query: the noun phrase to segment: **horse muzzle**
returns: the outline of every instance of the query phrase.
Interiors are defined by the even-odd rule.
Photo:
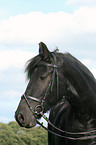
[[[31,128],[35,126],[37,122],[36,123],[36,119],[32,114],[31,118],[25,116],[24,114],[20,112],[20,113],[15,112],[15,118],[18,123],[21,127],[30,128]]]

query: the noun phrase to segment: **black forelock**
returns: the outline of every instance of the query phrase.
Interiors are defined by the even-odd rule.
[[[41,55],[43,54],[40,54],[36,56],[35,57],[30,59],[31,60],[28,60],[26,64],[25,71],[27,74],[27,78],[28,80],[31,76],[33,72],[36,67],[40,62],[42,59]],[[55,53],[59,50],[57,49],[52,52]]]
[[[38,55],[33,58],[27,61],[25,69],[25,71],[27,74],[27,78],[28,80],[31,76],[34,70],[40,61],[41,59],[40,55]]]

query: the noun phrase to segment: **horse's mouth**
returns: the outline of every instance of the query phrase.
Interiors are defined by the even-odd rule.
[[[21,127],[30,128],[31,128],[36,126],[36,122],[30,121],[28,124],[26,123],[27,124],[23,123],[18,122],[18,123]]]
[[[29,122],[26,126],[22,126],[26,128],[31,128],[35,126],[36,126],[36,122]]]
[[[23,115],[20,114],[16,116],[15,117],[15,118],[18,123],[21,127],[30,128],[34,127],[34,125],[35,127],[37,122],[35,117],[33,116],[29,119],[28,119],[25,117],[22,118],[21,116]]]

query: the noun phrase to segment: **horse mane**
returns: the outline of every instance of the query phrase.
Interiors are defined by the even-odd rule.
[[[28,60],[26,64],[25,71],[27,74],[27,79],[30,79],[31,76],[38,63],[39,63],[41,59],[40,55],[39,55],[35,56],[36,57],[29,59],[31,60]]]
[[[73,56],[69,53],[65,53],[63,59],[64,57],[64,61],[67,61],[70,65],[71,66],[74,68],[76,68],[83,73],[84,76],[85,74],[88,79],[89,81],[89,78],[94,81],[95,79],[93,75],[87,67],[78,60]]]

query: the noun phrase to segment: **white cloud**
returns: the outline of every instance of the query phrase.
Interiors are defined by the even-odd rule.
[[[10,67],[14,67],[18,68],[22,67],[23,68],[26,62],[27,61],[31,58],[35,56],[37,54],[35,53],[25,51],[15,50],[10,50],[8,51],[0,51],[0,70],[5,70],[9,68]]]
[[[81,62],[87,66],[94,64],[92,63],[94,62],[90,59],[82,59]]]
[[[14,45],[25,45],[36,44],[40,42],[41,41],[53,43],[56,45],[60,44],[61,42],[64,46],[65,44],[68,45],[71,41],[71,45],[73,42],[75,43],[80,41],[78,37],[76,36],[78,35],[82,36],[82,39],[85,40],[85,38],[84,34],[87,34],[87,38],[91,34],[92,39],[95,43],[96,29],[96,18],[95,20],[96,14],[96,9],[94,8],[82,7],[79,9],[74,11],[73,14],[69,14],[64,12],[52,13],[45,14],[40,12],[32,12],[25,15],[19,15],[14,17],[10,17],[10,19],[8,20],[4,20],[0,25],[0,42],[1,44]]]
[[[82,59],[81,62],[86,66],[87,66],[90,71],[91,71],[95,78],[96,78],[96,68],[95,63],[96,65],[96,60],[88,59]]]
[[[5,91],[3,95],[4,98],[9,100],[14,99],[15,99],[19,96],[21,96],[21,93],[17,91],[13,90],[8,90],[10,91]]]
[[[91,71],[93,74],[96,80],[96,68],[92,68]]]

